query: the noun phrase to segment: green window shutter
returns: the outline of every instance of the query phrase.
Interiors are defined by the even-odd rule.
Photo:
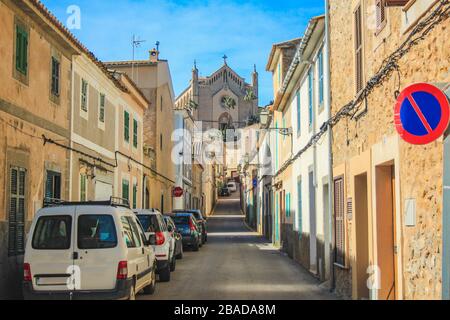
[[[87,176],[85,174],[81,174],[80,177],[80,201],[86,201],[86,192],[87,180],[86,182]]]
[[[16,57],[16,70],[20,71],[21,69],[21,61],[22,43],[22,34],[21,34],[19,26],[16,26],[16,49],[15,47],[16,53],[15,51]]]
[[[27,74],[28,60],[27,62],[28,57],[27,52],[28,54],[28,33],[20,26],[16,26],[16,69],[20,72],[25,75]]]
[[[51,91],[52,89],[52,94],[56,96],[59,96],[60,92],[59,88],[60,76],[60,62],[54,57],[52,57],[52,84]]]
[[[133,122],[133,145],[136,149],[138,146],[138,124],[137,120],[134,119]]]
[[[126,179],[122,180],[122,198],[128,200],[129,202],[129,183]]]
[[[323,53],[323,49],[321,49],[319,56],[318,62],[319,64],[319,104],[322,104],[324,101],[324,68]]]
[[[135,183],[133,186],[133,208],[136,209],[137,207],[137,186]]]
[[[290,218],[291,214],[290,197],[290,193],[289,193],[287,194],[286,195],[286,217]]]
[[[103,123],[105,122],[105,96],[104,94],[100,94],[100,98],[99,115],[99,121]]]
[[[124,113],[124,138],[126,142],[129,142],[130,137],[129,128],[129,114],[126,110]]]
[[[8,232],[8,255],[12,256],[23,255],[25,248],[25,211],[26,195],[25,191],[26,173],[25,169],[16,167],[12,167],[10,173],[10,191],[9,212],[8,219],[9,217]]]

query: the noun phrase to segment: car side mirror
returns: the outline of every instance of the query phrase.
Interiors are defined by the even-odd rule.
[[[151,234],[150,236],[149,234],[148,240],[148,244],[151,245],[156,245],[157,241],[156,240],[156,236],[155,234]]]
[[[174,231],[173,226],[169,225],[168,228],[168,232],[172,233]]]

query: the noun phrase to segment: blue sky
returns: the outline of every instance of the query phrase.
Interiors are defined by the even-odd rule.
[[[81,30],[71,30],[98,58],[104,61],[119,60],[129,60],[133,57],[131,43],[133,34],[146,41],[136,52],[136,59],[148,59],[148,50],[154,47],[155,41],[160,41],[161,58],[169,60],[176,95],[185,89],[190,79],[193,62],[196,58],[201,76],[208,76],[224,63],[221,57],[225,54],[229,57],[228,64],[250,83],[252,70],[255,63],[260,76],[260,106],[267,105],[272,99],[272,86],[270,74],[264,71],[272,44],[297,37],[302,35],[309,19],[324,12],[324,0],[292,0],[278,1],[268,0],[232,1],[139,0],[43,0],[44,4],[65,24],[68,18],[67,8],[71,5],[77,5],[81,10]]]

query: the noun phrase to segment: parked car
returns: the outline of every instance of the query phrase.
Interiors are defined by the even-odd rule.
[[[155,251],[157,263],[157,273],[159,276],[159,280],[163,282],[169,282],[171,277],[171,270],[175,270],[176,266],[176,258],[174,253],[175,245],[175,240],[168,228],[161,213],[155,209],[145,209],[143,210],[134,210],[134,212],[137,216],[144,229],[144,231],[147,237],[154,235],[156,238],[156,243],[153,247]]]
[[[231,193],[237,192],[237,186],[236,182],[230,181],[232,182],[228,182],[227,187]]]
[[[194,216],[197,222],[201,228],[202,239],[202,243],[205,244],[207,241],[207,222],[205,218],[203,216],[200,209],[191,209],[189,210],[176,210],[173,212],[178,213],[192,213]]]
[[[192,248],[193,251],[199,251],[201,240],[201,233],[194,216],[192,213],[177,213],[172,216],[177,228],[181,232],[182,238],[183,246]]]
[[[135,299],[136,294],[142,290],[148,294],[154,293],[156,285],[156,262],[155,253],[151,245],[151,239],[147,239],[135,216],[127,205],[117,204],[112,201],[99,202],[73,203],[60,203],[39,210],[33,219],[25,251],[23,293],[25,299],[35,300],[40,299]]]
[[[183,248],[182,237],[181,233],[177,230],[175,223],[172,218],[174,216],[165,213],[164,218],[168,228],[169,232],[171,232],[173,237],[175,240],[175,248],[174,252],[176,259],[182,259],[183,257]]]
[[[219,192],[219,196],[225,197],[229,197],[231,195],[229,190],[228,187],[224,187],[222,188],[221,188]]]

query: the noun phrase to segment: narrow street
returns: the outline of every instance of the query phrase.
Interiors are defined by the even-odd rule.
[[[137,299],[180,300],[208,300],[231,299],[245,300],[266,299],[274,300],[307,299],[333,299],[333,295],[318,287],[318,282],[310,275],[289,258],[284,256],[258,235],[247,228],[244,222],[244,216],[240,215],[239,199],[219,199],[214,215],[208,220],[209,242],[197,252],[186,251],[183,260],[178,260],[176,270],[172,275],[172,280],[168,283],[158,283],[156,293],[152,296],[140,295]]]

